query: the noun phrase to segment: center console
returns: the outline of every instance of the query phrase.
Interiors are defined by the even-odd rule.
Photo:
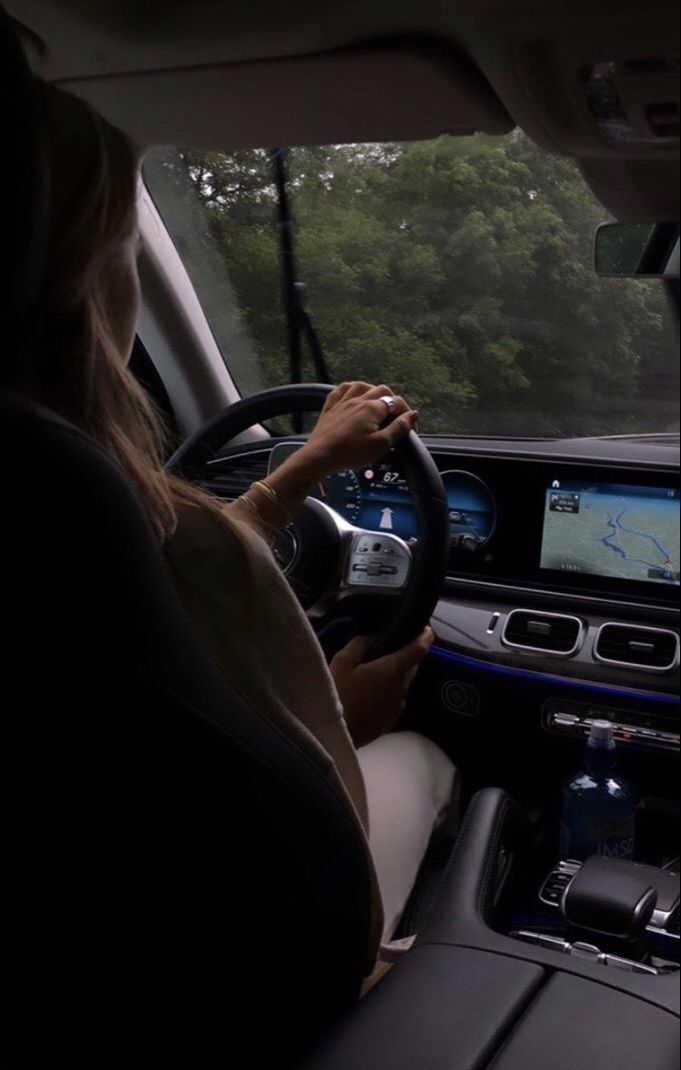
[[[510,797],[497,789],[484,789],[471,801],[457,846],[436,899],[413,946],[305,1065],[305,1070],[349,1070],[358,1066],[410,1070],[419,1065],[434,1070],[591,1070],[603,1065],[625,1070],[677,1070],[679,1059],[679,960],[656,961],[645,944],[650,926],[671,943],[676,939],[671,923],[678,914],[678,875],[648,866],[616,872],[605,867],[562,863],[535,884],[535,861],[539,856],[534,827]],[[526,890],[535,886],[525,909],[536,920],[538,907],[545,918],[544,927],[513,924]]]
[[[660,868],[596,856],[588,862],[592,870],[597,862],[602,875],[603,887],[602,898],[617,892],[623,883],[633,877],[638,879],[655,893],[652,910],[645,922],[646,932],[658,939],[666,938],[679,944],[679,908],[681,879],[677,868]],[[575,888],[575,878],[584,873],[585,864],[579,861],[561,861],[548,875],[539,892],[540,902],[554,910],[562,909],[565,917],[571,917],[567,908],[570,894]],[[669,949],[673,955],[678,951],[672,943]],[[595,919],[592,928],[599,928]]]
[[[679,908],[681,881],[678,871],[594,856],[585,862],[563,861],[551,870],[539,891],[539,902],[549,909],[543,925],[510,931],[513,937],[530,944],[618,969],[651,976],[678,973],[680,959],[679,936]]]
[[[469,771],[493,732],[503,753],[513,745],[515,761],[541,747],[555,783],[561,781],[563,760],[568,768],[595,718],[611,721],[628,763],[637,760],[669,770],[678,758],[681,739],[679,609],[679,454],[644,464],[647,453],[635,447],[581,460],[556,447],[552,457],[542,444],[543,455],[470,450],[456,462],[485,484],[495,504],[495,524],[479,552],[464,552],[458,544],[453,548],[446,589],[434,615],[435,647],[430,666],[429,693],[418,703],[421,710],[438,701],[441,716],[428,722],[427,731]],[[495,782],[522,796],[525,770],[512,782],[503,768],[490,769],[488,752],[483,783]],[[451,457],[434,453],[439,467],[451,466]],[[517,713],[509,714],[512,687]]]

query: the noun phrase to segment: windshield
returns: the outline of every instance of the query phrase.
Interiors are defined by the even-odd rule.
[[[334,381],[357,379],[387,383],[421,411],[421,429],[427,433],[555,437],[674,432],[679,430],[679,370],[673,312],[663,285],[658,281],[599,279],[593,269],[593,231],[608,216],[588,188],[574,162],[543,152],[519,132],[503,137],[440,138],[428,142],[295,148],[286,153],[287,186],[292,216],[297,278],[305,285],[300,291]],[[290,372],[277,197],[270,154],[265,149],[223,153],[160,148],[146,154],[144,178],[183,259],[232,376],[243,395],[288,381]],[[304,379],[317,379],[309,350],[305,350]]]

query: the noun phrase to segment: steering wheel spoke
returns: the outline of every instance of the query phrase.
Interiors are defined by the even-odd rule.
[[[347,538],[346,558],[342,586],[345,591],[387,595],[400,594],[406,587],[410,576],[412,563],[412,553],[408,544],[396,535],[361,529],[355,529]]]
[[[308,605],[312,616],[325,613],[342,601],[350,598],[399,595],[407,589],[412,569],[412,550],[406,541],[394,534],[356,527],[324,503],[308,498],[293,526],[294,531],[302,524],[309,528],[313,520],[317,526],[313,536],[316,545],[336,545],[337,566],[332,575],[327,575],[327,583],[315,605]],[[311,563],[309,559],[296,561],[287,573],[294,587],[299,575]],[[333,531],[333,536],[321,538],[322,525],[326,532]]]

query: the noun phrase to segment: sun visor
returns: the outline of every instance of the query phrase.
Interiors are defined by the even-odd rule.
[[[616,218],[625,221],[678,221],[680,208],[680,176],[679,159],[635,159],[621,160],[610,158],[592,158],[580,161],[580,166],[587,182],[608,211]]]
[[[58,84],[91,102],[107,119],[124,129],[141,148],[155,143],[230,149],[279,145],[425,139],[441,134],[506,133],[514,125],[503,105],[479,71],[466,57],[448,47],[398,42],[366,45],[295,57],[64,80]]]

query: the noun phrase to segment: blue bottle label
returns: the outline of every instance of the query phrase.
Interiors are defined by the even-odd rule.
[[[588,820],[581,822],[575,821],[572,827],[564,823],[561,824],[561,854],[563,858],[573,858],[584,859],[592,854],[621,859],[632,859],[634,852],[635,814],[625,817],[610,818],[605,815],[590,816]]]

